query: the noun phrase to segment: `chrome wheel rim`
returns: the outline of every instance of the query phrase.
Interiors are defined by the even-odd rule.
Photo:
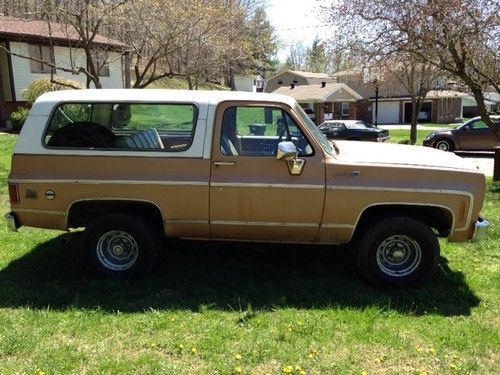
[[[420,245],[413,239],[405,235],[394,235],[387,238],[378,246],[376,254],[376,261],[381,271],[386,274],[393,277],[403,277],[408,275],[415,271],[421,263],[422,255]]]
[[[139,249],[138,245],[133,236],[128,233],[123,231],[114,230],[105,233],[100,238],[97,244],[96,249],[98,259],[101,264],[108,269],[114,271],[123,271],[128,269],[134,265],[138,259]]]
[[[445,141],[439,141],[437,144],[437,149],[444,151],[448,151],[450,147],[449,148],[449,144]]]

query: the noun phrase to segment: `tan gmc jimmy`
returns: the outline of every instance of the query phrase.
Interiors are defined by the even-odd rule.
[[[465,241],[473,238],[478,230],[489,224],[479,217],[485,193],[485,176],[465,160],[452,154],[424,147],[349,141],[329,142],[291,97],[257,93],[150,90],[75,90],[49,93],[40,97],[34,105],[23,128],[14,152],[8,184],[12,211],[5,218],[13,231],[22,226],[58,229],[83,228],[82,251],[85,263],[100,274],[126,276],[146,274],[155,264],[160,254],[162,236],[201,239],[283,242],[333,245],[352,242],[360,271],[367,280],[377,285],[404,286],[420,282],[430,275],[439,260],[439,237],[447,237],[449,241]]]

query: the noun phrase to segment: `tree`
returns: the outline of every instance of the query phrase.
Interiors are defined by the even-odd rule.
[[[325,73],[330,70],[331,62],[326,53],[325,46],[321,41],[317,35],[312,43],[311,47],[307,49],[306,65],[306,69],[309,71],[319,73]]]
[[[285,67],[292,70],[305,70],[307,65],[308,50],[301,41],[296,43],[292,44],[289,49],[289,53],[286,59]]]
[[[488,115],[484,102],[483,90],[490,85],[499,93],[500,65],[498,52],[500,45],[500,40],[498,32],[499,22],[500,2],[493,0],[339,0],[329,6],[324,7],[325,18],[330,21],[335,21],[337,35],[331,42],[335,49],[348,49],[361,56],[366,56],[368,61],[379,61],[394,55],[411,56],[420,62],[437,68],[461,79],[474,95],[482,119],[500,140],[500,132]]]

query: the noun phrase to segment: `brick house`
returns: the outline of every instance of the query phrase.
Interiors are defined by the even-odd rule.
[[[353,119],[357,118],[355,101],[362,99],[360,95],[347,85],[340,83],[336,83],[334,79],[323,73],[317,73],[287,70],[276,75],[268,79],[264,91],[291,96],[295,99],[314,121],[317,124],[321,124],[324,120],[333,119]]]
[[[406,89],[395,79],[388,78],[378,83],[379,96],[378,101],[378,124],[410,124],[412,115],[411,98]],[[463,101],[468,95],[458,91],[437,89],[445,84],[438,80],[435,84],[436,89],[430,91],[426,96],[418,116],[419,122],[438,123],[450,123],[463,116]],[[362,69],[353,69],[336,73],[332,76],[338,81],[346,84],[362,96],[362,99],[356,102],[356,110],[357,118],[371,123],[375,123],[375,85],[372,81],[365,79]]]

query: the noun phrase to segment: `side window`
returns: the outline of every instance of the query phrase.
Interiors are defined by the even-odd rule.
[[[477,129],[475,130],[482,129],[487,129],[488,127],[485,122],[481,120],[478,120],[473,123],[472,124],[472,129]]]
[[[294,142],[300,156],[308,156],[313,154],[313,150],[306,138],[291,116],[285,111],[279,108],[267,107],[243,106],[234,106],[226,109],[223,116],[220,141],[222,154],[227,155],[254,156],[275,156],[277,152],[278,143],[287,140]]]
[[[197,119],[197,108],[191,104],[162,104],[116,103],[67,103],[57,107],[52,116],[44,136],[44,144],[49,147],[143,151],[168,151],[172,152],[186,150],[191,145]]]

